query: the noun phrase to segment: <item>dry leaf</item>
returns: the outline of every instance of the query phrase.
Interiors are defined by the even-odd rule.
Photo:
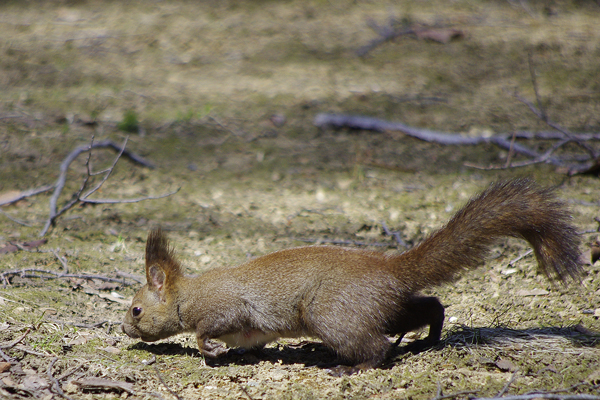
[[[499,359],[495,364],[500,370],[513,372],[517,369],[515,365],[510,361],[505,359]]]
[[[11,363],[7,362],[0,362],[0,373],[2,373],[8,371],[11,367]]]
[[[1,248],[0,249],[0,254],[5,254],[14,252],[18,251],[18,247],[14,245],[10,244],[9,244]]]
[[[118,354],[122,351],[120,349],[115,347],[109,346],[106,347],[103,347],[98,349],[106,352],[110,354]]]
[[[68,344],[72,346],[86,344],[88,340],[87,339],[86,337],[82,336],[79,337],[69,342]]]
[[[33,241],[25,242],[24,242],[19,245],[14,244],[10,243],[0,249],[0,254],[3,254],[10,253],[18,251],[21,247],[27,250],[31,250],[36,248],[46,243],[48,239],[42,239]]]

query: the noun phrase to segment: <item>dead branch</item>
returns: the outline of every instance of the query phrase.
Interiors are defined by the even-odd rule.
[[[508,390],[511,384],[516,380],[518,372],[520,372],[517,370],[515,371],[514,371],[511,377],[505,385],[501,390],[496,396],[496,397],[500,397],[504,395]]]
[[[0,356],[7,362],[11,363],[15,360],[14,359],[5,354],[0,348]]]
[[[415,30],[411,28],[394,29],[393,24],[394,22],[393,19],[385,26],[381,26],[377,25],[374,21],[370,20],[367,21],[368,25],[377,32],[379,36],[357,50],[356,49],[356,54],[360,57],[364,57],[371,51],[380,45],[388,41],[391,41],[399,37],[404,35],[415,34]]]
[[[0,349],[9,349],[15,346],[23,340],[30,332],[32,328],[30,326],[22,336],[10,343],[5,345],[0,345]]]
[[[119,276],[133,280],[139,283],[143,283],[144,281],[142,277],[136,274],[133,274],[117,270],[116,272],[117,276]]]
[[[400,231],[390,231],[385,222],[386,221],[382,221],[381,224],[382,224],[382,228],[385,234],[393,237],[398,245],[403,247],[407,247],[407,246],[406,242],[404,242],[400,235]]]
[[[18,219],[12,216],[1,209],[0,208],[0,213],[12,221],[20,225],[31,227],[32,225],[24,221]]]
[[[519,261],[529,255],[533,253],[533,249],[532,251],[531,249],[526,251],[517,257],[510,261],[509,261],[508,265],[513,266]]]
[[[113,204],[120,203],[130,203],[166,197],[178,192],[176,191],[159,196],[149,196],[141,198],[127,200],[105,199],[90,199],[89,197],[101,188],[111,175],[118,161],[124,155],[133,161],[150,168],[154,168],[153,164],[136,154],[126,150],[127,138],[120,147],[110,139],[95,143],[92,136],[92,142],[88,145],[83,145],[78,147],[69,154],[63,161],[60,166],[60,173],[59,177],[54,185],[55,190],[49,202],[50,208],[49,216],[39,236],[44,236],[55,222],[58,217],[74,206],[79,203],[87,203],[100,204],[109,203]],[[86,163],[87,174],[82,183],[79,189],[65,205],[59,210],[57,210],[58,199],[66,183],[67,173],[69,166],[80,154],[88,152]],[[90,165],[91,151],[96,148],[111,148],[119,153],[118,154],[110,167],[101,171],[96,172],[92,172]],[[103,178],[95,186],[84,193],[91,177],[99,174],[104,174]]]
[[[58,359],[58,357],[56,357],[51,360],[47,370],[47,375],[49,379],[52,383],[50,389],[52,392],[68,400],[72,399],[64,393],[59,382],[53,375],[52,370],[55,363]]]
[[[543,106],[543,103],[539,91],[531,50],[528,54],[528,64],[531,81],[536,99],[537,107],[530,101],[522,97],[516,91],[513,96],[519,101],[526,105],[537,117],[549,126],[562,134],[562,138],[559,138],[560,142],[550,148],[539,160],[545,162],[551,159],[551,155],[559,148],[568,143],[574,143],[586,151],[590,155],[580,161],[598,160],[599,153],[590,146],[584,140],[560,125],[551,120]],[[570,174],[581,172],[581,167],[571,168]],[[586,165],[582,171],[590,169]],[[518,165],[512,164],[513,167]]]
[[[76,372],[81,369],[87,364],[83,363],[82,363],[78,366],[73,368],[69,371],[66,372],[57,378],[57,379],[59,382],[67,378],[72,375]]]
[[[60,325],[68,325],[73,326],[79,328],[90,329],[95,329],[100,328],[106,324],[112,324],[112,322],[107,320],[91,324],[87,324],[75,322],[69,322],[48,318],[49,321]]]
[[[80,202],[84,203],[97,204],[114,204],[125,203],[123,204],[140,202],[142,201],[159,199],[167,197],[177,193],[182,188],[177,188],[179,189],[157,196],[149,196],[131,199],[95,199],[81,198]]]
[[[512,168],[523,167],[548,162],[553,153],[559,148],[570,141],[568,138],[557,143],[544,153],[538,157],[532,160],[523,161],[519,162],[511,162],[511,157],[512,151],[509,152],[509,157],[507,157],[507,161],[504,165],[500,166],[489,166],[485,167],[470,163],[467,162],[463,165],[473,168],[485,170],[499,170]]]
[[[32,189],[27,190],[19,193],[13,197],[0,201],[0,206],[2,206],[14,203],[28,197],[34,196],[51,190],[54,188],[54,185],[45,185],[40,187]]]
[[[368,130],[380,132],[393,131],[398,131],[410,136],[424,141],[438,143],[444,145],[475,145],[491,143],[505,149],[513,151],[535,159],[540,159],[544,156],[525,146],[515,143],[511,145],[511,140],[507,139],[507,135],[496,135],[489,137],[480,136],[468,137],[456,134],[412,127],[399,122],[392,122],[370,117],[338,114],[331,114],[321,113],[316,116],[313,122],[315,126],[322,128],[328,127],[337,128],[346,128]],[[543,161],[556,165],[561,165],[562,163],[559,159],[548,156]]]
[[[101,275],[91,274],[82,274],[62,273],[50,270],[31,268],[25,268],[20,270],[11,270],[0,273],[0,278],[6,281],[7,277],[18,275],[23,278],[57,279],[66,279],[70,278],[91,280],[95,279],[110,282],[116,282],[127,286],[133,283],[126,282],[125,279],[113,278]],[[40,274],[47,274],[45,275],[38,275]]]
[[[182,397],[180,396],[169,387],[164,381],[158,369],[154,364],[153,367],[156,373],[158,378],[162,385],[166,388],[169,393],[179,400],[182,400]]]
[[[360,57],[364,57],[375,48],[388,41],[391,41],[399,37],[409,35],[418,39],[422,39],[429,40],[441,43],[447,43],[454,38],[464,36],[464,32],[458,29],[440,26],[441,25],[428,26],[424,24],[416,23],[411,24],[405,23],[400,24],[396,19],[390,18],[386,25],[381,26],[371,19],[367,20],[367,25],[376,32],[378,36],[365,45],[356,50],[356,54]]]

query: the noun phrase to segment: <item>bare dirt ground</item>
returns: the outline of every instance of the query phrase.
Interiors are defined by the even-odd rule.
[[[48,215],[51,191],[2,206],[0,217],[0,350],[0,398],[164,398],[300,399],[488,397],[554,391],[556,396],[600,393],[600,266],[587,264],[581,284],[564,287],[550,283],[536,272],[535,261],[527,252],[526,243],[512,239],[499,242],[487,264],[451,285],[430,289],[448,309],[443,343],[420,354],[399,352],[383,367],[338,379],[318,365],[335,357],[311,338],[276,341],[259,354],[232,354],[215,361],[200,358],[192,335],[182,335],[149,345],[126,337],[119,327],[133,295],[144,281],[143,254],[147,231],[159,225],[168,232],[188,274],[233,265],[258,255],[303,244],[338,241],[386,251],[405,251],[383,227],[399,232],[409,248],[442,224],[472,195],[500,177],[531,176],[544,185],[558,185],[558,196],[569,203],[587,251],[596,236],[600,191],[597,175],[567,176],[565,168],[542,163],[518,169],[486,170],[473,168],[528,160],[492,144],[464,147],[426,143],[394,132],[318,129],[312,119],[321,112],[365,115],[470,137],[525,131],[553,131],[514,96],[515,91],[536,104],[530,65],[538,83],[541,105],[553,121],[574,132],[600,133],[600,8],[595,1],[294,1],[113,1],[1,2],[0,11],[0,201],[57,180],[61,161],[76,147],[109,138],[120,143],[129,135],[127,148],[157,165],[153,170],[123,158],[94,198],[131,199],[181,190],[165,198],[134,203],[79,204],[59,217],[46,235],[47,243],[27,249],[22,246],[37,239]],[[355,52],[378,37],[370,21],[384,27],[393,17],[396,27],[429,27],[440,35],[453,28],[460,34],[446,43],[426,35],[407,34],[381,44],[361,58]],[[59,204],[67,203],[86,177],[85,154],[72,163]],[[94,171],[109,167],[116,153],[97,148],[90,159]],[[518,139],[518,143],[543,153],[556,142]],[[571,143],[556,153],[574,160],[586,152],[582,147]],[[600,147],[594,140],[586,142],[595,152]],[[422,333],[407,335],[410,342]]]

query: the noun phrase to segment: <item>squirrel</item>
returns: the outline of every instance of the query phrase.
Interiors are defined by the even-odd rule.
[[[480,267],[495,239],[507,236],[525,239],[533,247],[539,270],[550,279],[578,281],[582,271],[578,236],[565,205],[554,197],[553,189],[540,187],[530,179],[514,179],[493,184],[473,198],[454,215],[446,225],[406,252],[393,255],[360,249],[329,246],[308,246],[282,250],[252,259],[236,267],[214,269],[194,277],[185,276],[167,237],[159,228],[149,232],[145,255],[147,284],[135,295],[121,328],[128,336],[152,342],[183,332],[195,332],[200,353],[207,357],[216,357],[229,350],[211,341],[216,338],[230,347],[259,348],[280,337],[317,337],[347,365],[340,374],[381,366],[399,340],[394,343],[389,338],[429,325],[429,332],[422,344],[430,346],[440,341],[444,317],[444,307],[437,298],[419,295],[420,290],[452,281],[463,271]]]

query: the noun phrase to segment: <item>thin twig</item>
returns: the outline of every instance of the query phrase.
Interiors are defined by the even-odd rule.
[[[116,272],[117,276],[119,276],[133,280],[139,283],[143,283],[144,282],[144,278],[136,274],[129,273],[117,270]]]
[[[102,327],[104,324],[111,323],[110,321],[106,320],[91,324],[87,324],[74,322],[67,322],[49,318],[48,320],[51,322],[62,325],[68,325],[86,329],[94,329]]]
[[[66,372],[62,375],[57,378],[56,378],[59,382],[74,374],[75,373],[86,365],[86,363],[83,363],[78,366]]]
[[[511,139],[510,146],[505,165],[506,167],[510,166],[511,162],[514,152],[514,146],[516,138],[516,133],[515,135],[514,131]]]
[[[0,348],[0,356],[7,362],[11,363],[15,360],[14,359],[5,354]]]
[[[32,328],[30,326],[22,336],[10,343],[5,345],[0,345],[0,349],[9,349],[15,346],[23,340],[30,332]]]
[[[565,139],[555,144],[548,150],[543,154],[533,160],[512,163],[508,163],[508,162],[501,166],[489,166],[485,167],[470,163],[464,163],[464,165],[473,168],[485,170],[502,170],[510,168],[524,167],[542,163],[548,162],[553,154],[558,148],[571,141],[570,139]]]
[[[531,254],[533,251],[534,250],[530,249],[509,262],[508,264],[512,266],[519,261],[525,257]]]
[[[153,367],[157,375],[159,380],[162,384],[167,390],[168,392],[179,400],[182,400],[182,397],[171,389],[164,381],[158,369],[154,364]]]
[[[27,190],[20,193],[16,196],[11,198],[0,201],[0,206],[11,204],[28,197],[34,196],[51,190],[54,188],[54,185],[45,185],[40,187],[32,189]]]
[[[132,285],[123,279],[107,277],[102,275],[88,274],[82,274],[62,273],[50,270],[31,268],[26,268],[19,270],[13,270],[5,271],[0,274],[0,277],[5,277],[13,275],[19,275],[22,277],[34,278],[53,279],[68,278],[87,279],[89,280],[96,279],[109,282],[116,282],[125,285]],[[49,274],[45,276],[37,275],[34,273]]]
[[[82,200],[87,198],[101,188],[104,183],[106,182],[116,166],[117,163],[125,150],[128,140],[127,136],[118,154],[115,158],[111,166],[107,169],[103,178],[97,185],[82,196],[78,196],[78,199]],[[88,160],[88,176],[89,174],[89,158]],[[91,155],[91,150],[90,153]]]
[[[88,145],[83,145],[76,148],[63,160],[60,166],[60,172],[59,177],[54,185],[54,191],[49,203],[50,209],[49,216],[39,236],[44,236],[58,217],[71,208],[81,200],[81,194],[85,188],[89,180],[90,174],[87,174],[79,190],[75,193],[73,198],[57,211],[57,207],[58,199],[66,183],[68,169],[70,165],[81,153],[88,152],[96,148],[111,148],[118,151],[118,155],[113,163],[112,167],[107,169],[106,175],[99,185],[82,196],[86,197],[93,193],[105,182],[117,161],[121,156],[125,156],[135,162],[150,168],[154,168],[154,165],[140,156],[125,149],[126,140],[124,144],[120,146],[110,140],[105,140],[100,142],[93,142]],[[89,156],[86,163],[89,169]]]
[[[24,221],[18,219],[12,216],[1,209],[0,210],[0,214],[4,215],[5,216],[12,221],[20,225],[26,226],[28,227],[32,227],[32,225]]]
[[[537,109],[533,104],[515,93],[515,96],[518,100],[527,105],[534,114],[549,126],[559,131],[567,138],[578,145],[589,153],[591,159],[595,159],[597,155],[596,151],[591,147],[579,139],[571,132],[560,125],[550,120],[546,111],[543,106],[538,86],[533,60],[533,55],[531,51],[528,54],[528,64],[530,76],[536,99]]]
[[[83,203],[98,204],[107,204],[134,203],[143,201],[148,200],[152,200],[164,198],[178,193],[181,188],[175,190],[158,196],[149,196],[131,199],[89,199],[83,198],[78,200]]]
[[[52,355],[50,354],[42,353],[31,350],[26,348],[22,346],[18,346],[14,348],[17,350],[29,354],[34,355],[40,357],[49,357]]]
[[[58,253],[61,250],[58,248],[56,249],[52,249],[52,252],[54,255],[63,266],[65,273],[68,273],[69,270],[66,258],[61,257]]]
[[[437,387],[436,394],[433,398],[432,400],[439,400],[441,398],[442,394],[442,389],[441,384],[438,380],[437,383]]]
[[[403,240],[400,235],[400,231],[395,231],[393,232],[389,230],[384,220],[380,223],[382,224],[382,228],[384,231],[386,235],[394,237],[398,245],[403,247],[407,247],[407,245]]]
[[[52,383],[51,387],[51,391],[68,400],[72,399],[64,393],[61,387],[59,382],[53,375],[52,370],[53,366],[58,359],[58,357],[54,357],[56,358],[53,358],[48,367],[47,374]]]
[[[545,109],[543,107],[539,93],[537,82],[536,73],[533,64],[533,55],[531,49],[528,53],[528,65],[530,76],[536,99],[540,115],[540,117],[543,121],[547,121],[548,119]]]
[[[504,395],[508,390],[510,386],[515,380],[519,371],[517,370],[515,370],[512,375],[511,377],[505,385],[501,390],[496,396],[498,398]]]
[[[318,127],[331,127],[336,128],[347,127],[357,129],[370,130],[379,132],[394,131],[402,132],[404,134],[424,141],[438,143],[444,145],[476,145],[490,143],[505,149],[513,149],[513,151],[535,159],[542,157],[539,153],[525,146],[515,143],[511,145],[511,141],[507,139],[505,135],[497,135],[489,137],[480,136],[474,137],[468,137],[458,134],[428,130],[409,126],[399,122],[392,122],[369,117],[338,114],[330,114],[320,113],[314,119],[313,124]],[[549,157],[544,161],[556,165],[562,165],[561,161],[553,157]]]

